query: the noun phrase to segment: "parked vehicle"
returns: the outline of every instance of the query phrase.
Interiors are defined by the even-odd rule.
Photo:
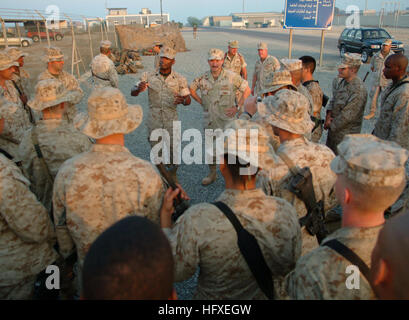
[[[404,46],[402,42],[394,39],[385,29],[379,28],[359,28],[357,29],[345,28],[341,34],[338,41],[338,48],[340,51],[340,55],[343,56],[347,52],[356,53],[360,53],[362,56],[362,61],[365,63],[377,52],[381,50],[381,46],[385,39],[393,39],[391,50],[395,53],[401,52],[404,53]]]
[[[31,38],[34,42],[38,42],[41,36],[41,39],[47,39],[47,35],[46,31],[40,31],[40,33],[37,31],[33,31],[27,31],[27,37]],[[62,33],[51,30],[49,30],[49,36],[51,40],[55,40],[58,41],[62,40],[64,35]]]
[[[21,43],[19,37],[11,33],[7,33],[7,42],[9,46],[20,46],[27,47],[33,44],[33,40],[29,38],[25,37],[21,37]],[[3,34],[4,33],[0,33],[0,46],[5,46],[5,40]]]

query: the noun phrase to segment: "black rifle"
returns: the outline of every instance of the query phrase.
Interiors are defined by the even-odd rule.
[[[179,193],[177,199],[174,200],[174,203],[175,211],[172,215],[172,220],[175,221],[188,209],[190,205],[188,201],[182,199],[181,197],[181,193]],[[162,163],[156,165],[158,169],[162,176],[170,187],[174,190],[178,188],[172,177],[171,177],[166,169]]]
[[[23,104],[23,107],[28,114],[30,123],[35,124],[35,119],[30,107],[23,101],[22,97],[25,96],[26,96],[22,87],[21,89],[13,79],[12,82],[14,86],[18,92],[21,100]]]

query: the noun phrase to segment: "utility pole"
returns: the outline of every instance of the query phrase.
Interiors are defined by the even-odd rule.
[[[365,11],[369,10],[368,9],[368,0],[366,0],[365,3]]]
[[[160,4],[161,18],[162,26],[163,24],[163,17],[162,4],[162,0],[160,0]]]
[[[245,11],[245,0],[243,0],[242,9],[242,13],[246,12]]]

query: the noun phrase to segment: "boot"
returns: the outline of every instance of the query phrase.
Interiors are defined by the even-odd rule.
[[[214,165],[209,166],[210,171],[209,175],[202,180],[202,185],[205,186],[209,185],[215,181],[216,181],[217,177],[217,175],[216,166]]]

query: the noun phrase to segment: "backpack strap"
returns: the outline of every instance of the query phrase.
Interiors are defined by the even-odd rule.
[[[353,251],[335,238],[324,243],[322,246],[326,246],[337,252],[339,254],[354,265],[358,267],[363,276],[365,277],[368,282],[370,282],[370,278],[369,276],[370,270],[366,263]]]
[[[386,95],[383,99],[383,102],[381,103],[385,103],[385,102],[390,95],[398,88],[403,85],[409,83],[409,81],[404,81],[400,82],[396,85],[391,88],[391,89]]]
[[[40,147],[36,130],[36,126],[33,126],[31,132],[31,139],[34,146],[35,151],[40,161],[42,167],[47,178],[51,183],[52,185],[54,182],[54,178],[53,178],[49,169],[49,168],[46,163],[42,152]]]
[[[244,228],[232,210],[223,202],[215,202],[214,204],[227,217],[237,232],[238,244],[240,251],[251,271],[258,285],[262,291],[270,300],[274,300],[274,285],[272,277],[272,273],[265,260],[262,252],[256,238]]]

